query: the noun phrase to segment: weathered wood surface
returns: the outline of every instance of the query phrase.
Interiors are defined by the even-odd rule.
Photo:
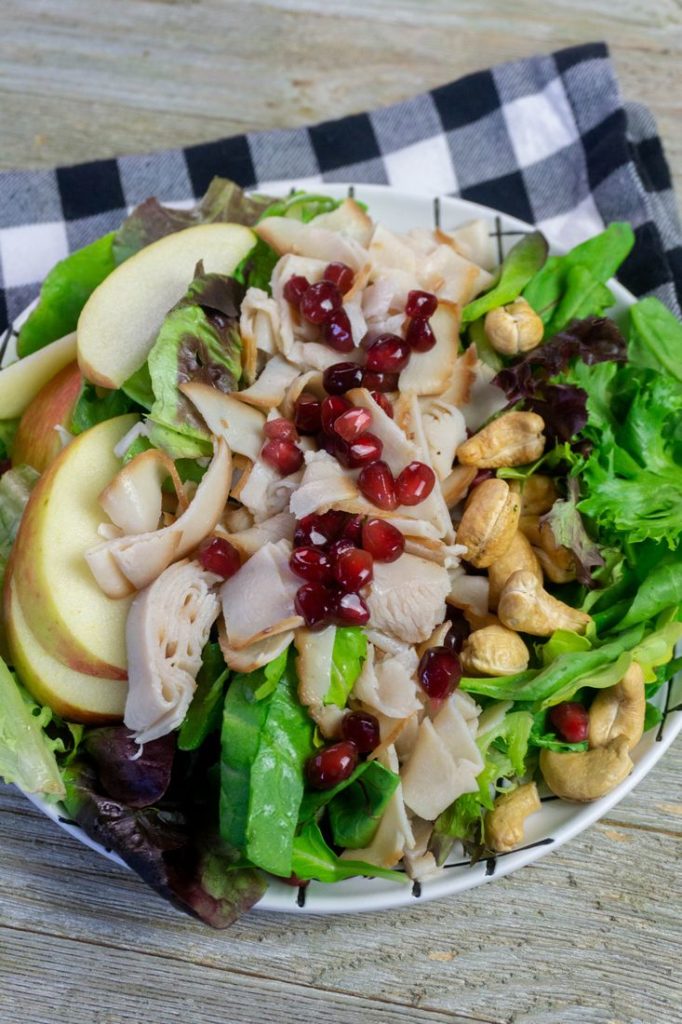
[[[330,918],[252,913],[226,933],[214,933],[167,907],[133,877],[75,843],[9,788],[0,788],[0,1023],[5,1024],[171,1024],[209,1024],[311,1021],[424,1024],[677,1024],[682,1021],[681,930],[682,749],[678,743],[639,788],[597,826],[530,868],[456,898],[383,914]],[[593,39],[608,38],[625,95],[648,103],[656,114],[678,186],[682,183],[680,59],[682,15],[677,0],[575,0],[571,3],[487,0],[341,0],[323,5],[316,0],[121,0],[105,5],[72,0],[4,0],[0,6],[0,167],[41,166],[199,141],[248,129],[299,124],[393,101],[491,63]]]

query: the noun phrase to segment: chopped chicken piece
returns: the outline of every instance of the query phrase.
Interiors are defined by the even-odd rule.
[[[450,580],[447,571],[436,563],[405,553],[397,561],[390,563],[375,563],[373,584],[367,601],[373,627],[410,643],[416,643],[427,639],[445,616],[445,599],[450,591]]]
[[[417,696],[417,684],[414,676],[417,666],[417,660],[413,648],[409,648],[414,656],[414,665],[411,672],[399,656],[389,656],[382,659],[376,659],[374,646],[369,643],[366,661],[353,689],[353,697],[361,702],[371,711],[377,711],[388,718],[401,719],[409,717],[413,712],[421,710],[422,705]]]
[[[221,589],[222,607],[229,646],[239,650],[266,638],[298,627],[303,624],[302,618],[295,613],[294,600],[301,581],[290,571],[288,564],[292,546],[285,540],[275,543],[268,543],[243,565],[239,571],[224,583]]]
[[[314,512],[323,512],[332,507],[339,508],[346,502],[354,500],[359,493],[352,474],[341,467],[337,460],[323,450],[312,453],[306,453],[305,459],[306,463],[300,483],[296,490],[292,493],[289,505],[290,511],[298,520]]]

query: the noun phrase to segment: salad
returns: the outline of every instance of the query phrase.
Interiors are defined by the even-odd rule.
[[[4,594],[0,636],[0,776],[58,805],[61,815],[121,858],[171,903],[216,927],[226,927],[262,897],[273,878],[298,886],[364,876],[421,882],[436,877],[452,856],[489,857],[518,848],[543,793],[582,803],[603,797],[630,774],[632,748],[662,717],[653,697],[681,666],[673,651],[682,634],[682,324],[654,297],[635,303],[618,323],[606,315],[615,302],[608,284],[634,243],[630,226],[619,222],[562,256],[551,256],[541,232],[523,234],[500,263],[487,222],[393,233],[357,201],[297,192],[284,199],[246,194],[232,182],[217,178],[195,210],[177,211],[149,198],[115,231],[56,265],[16,337],[18,359],[0,372],[0,567]]]

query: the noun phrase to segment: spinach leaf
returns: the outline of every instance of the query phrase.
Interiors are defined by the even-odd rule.
[[[95,289],[115,268],[112,245],[116,233],[110,233],[59,261],[48,274],[41,288],[39,302],[20,329],[17,345],[18,354],[21,359],[75,330],[80,313],[89,297]]]
[[[0,420],[0,461],[8,460],[11,456],[11,447],[19,425],[19,418],[10,420]]]
[[[327,845],[317,824],[311,820],[293,841],[292,871],[301,880],[314,879],[328,884],[359,876],[376,877],[404,883],[408,881],[407,876],[393,870],[382,868],[365,862],[339,858]]]
[[[251,770],[259,749],[261,735],[269,710],[269,701],[255,701],[254,681],[250,674],[238,674],[232,680],[227,691],[223,712],[221,742],[220,835],[233,848],[242,852],[245,848],[251,786]]]
[[[537,231],[524,236],[514,245],[505,258],[501,266],[499,280],[491,290],[466,305],[462,312],[462,325],[477,320],[491,310],[511,302],[519,296],[525,287],[547,260],[548,244],[543,235]]]
[[[273,874],[287,877],[291,874],[292,845],[304,789],[303,769],[306,760],[313,752],[313,724],[306,710],[298,701],[296,676],[293,666],[293,657],[290,657],[288,666],[272,696],[268,700],[268,712],[262,727],[258,751],[251,766],[249,808],[246,830],[246,853],[250,862]]]
[[[277,687],[287,665],[288,650],[286,650],[262,668],[253,673],[255,684],[258,678],[263,679],[254,691],[255,699],[260,700],[271,695]]]
[[[281,216],[300,220],[307,223],[322,214],[332,212],[342,204],[343,200],[337,200],[325,195],[309,193],[299,190],[282,199],[271,201],[261,214],[259,220],[274,216]]]
[[[367,652],[367,641],[364,633],[360,627],[337,627],[334,643],[330,685],[324,700],[324,704],[334,704],[341,708],[345,707],[349,696],[361,672],[363,663]]]
[[[615,303],[615,299],[608,287],[595,277],[587,267],[579,264],[568,268],[564,283],[564,290],[552,317],[546,326],[546,335],[550,337],[559,332],[574,320],[584,318],[591,315],[600,316]]]
[[[634,364],[660,371],[662,366],[671,377],[682,383],[682,324],[656,297],[647,297],[629,308],[630,325],[628,347],[630,361]]]
[[[661,612],[671,607],[682,604],[682,562],[668,560],[655,567],[640,586],[626,614],[618,623],[617,630],[627,629],[642,622],[653,619]]]
[[[400,781],[399,776],[383,766],[377,760],[368,762],[364,773],[330,801],[328,811],[334,842],[337,846],[354,849],[362,849],[370,844],[376,832],[383,814]]]
[[[605,284],[616,272],[629,253],[634,243],[634,232],[627,222],[613,222],[600,234],[576,246],[564,256],[549,257],[544,265],[529,283],[524,292],[524,297],[540,316],[544,324],[549,324],[567,288],[568,271],[579,265],[589,271],[593,280]]]
[[[195,750],[202,746],[208,736],[220,729],[225,685],[229,672],[225,664],[219,644],[208,643],[202,653],[202,664],[197,677],[197,687],[178,735],[178,748],[185,751]]]

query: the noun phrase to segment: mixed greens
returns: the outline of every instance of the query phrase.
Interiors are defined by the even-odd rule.
[[[653,297],[635,303],[618,322],[606,316],[615,299],[608,285],[635,242],[630,225],[616,223],[563,256],[551,256],[539,231],[522,237],[498,268],[488,264],[487,233],[397,236],[373,225],[360,205],[301,192],[284,199],[245,195],[235,184],[217,178],[196,210],[176,211],[148,199],[114,232],[65,259],[51,271],[16,343],[21,358],[74,331],[89,297],[118,267],[160,240],[198,225],[237,224],[256,228],[253,247],[230,274],[195,267],[193,278],[156,330],[142,365],[117,389],[83,378],[75,401],[56,423],[70,445],[115,421],[126,426],[115,447],[122,493],[136,491],[143,463],[159,499],[151,527],[125,528],[112,511],[100,538],[118,560],[112,594],[89,563],[108,600],[135,598],[130,615],[146,616],[142,597],[175,566],[195,566],[214,610],[198,651],[194,632],[179,654],[172,613],[157,608],[166,651],[144,678],[157,703],[183,689],[180,718],[140,746],[119,712],[79,714],[74,703],[51,701],[25,646],[14,608],[23,608],[31,637],[43,636],[27,608],[18,538],[33,488],[45,490],[52,467],[10,464],[17,430],[26,437],[33,410],[0,426],[0,585],[6,576],[0,641],[0,776],[61,805],[69,819],[122,858],[171,903],[221,928],[262,898],[270,876],[298,885],[336,882],[359,875],[402,881],[433,877],[459,844],[474,861],[507,848],[492,827],[499,801],[527,788],[553,778],[559,758],[606,750],[632,769],[619,731],[598,743],[588,729],[590,709],[600,692],[634,704],[626,679],[642,692],[636,740],[662,718],[654,697],[680,666],[673,653],[682,632],[682,325]],[[470,291],[447,293],[449,269],[432,289],[445,312],[457,311],[453,356],[443,384],[403,389],[396,371],[393,386],[354,387],[355,405],[382,419],[384,458],[390,437],[426,463],[447,518],[433,502],[420,521],[418,501],[371,508],[367,491],[342,500],[334,489],[361,479],[316,430],[307,432],[297,470],[275,474],[258,453],[266,423],[296,419],[302,394],[319,405],[338,359],[324,362],[317,330],[290,314],[283,265],[295,276],[321,260],[339,267],[346,252],[369,252],[363,319],[369,340],[408,331],[411,318],[387,300],[383,319],[369,311],[384,291],[401,295],[407,250],[426,265],[439,244],[443,266],[467,267]],[[282,628],[237,634],[228,610],[241,594],[256,620],[259,601],[243,573],[269,555],[273,590],[286,576],[296,528],[318,552],[354,533],[351,548],[374,515],[408,537],[405,558],[434,574],[435,617],[423,612],[432,597],[408,577],[392,592],[375,556],[373,590],[362,590],[366,619],[310,617],[299,594]],[[136,573],[148,546],[207,497],[201,486],[219,455],[210,403],[216,392],[236,403],[219,413],[234,464],[219,513],[187,551],[174,541],[152,577],[130,584],[123,542],[132,538]],[[493,559],[476,561],[465,541],[467,511],[494,479],[532,572],[512,571],[496,601],[489,598]],[[466,438],[519,412],[535,431],[533,458],[466,462]],[[354,744],[343,724],[352,713],[373,721],[375,741],[329,782],[312,769],[331,745]],[[486,670],[474,659],[474,641],[512,633],[523,654],[519,668],[487,654]],[[533,630],[507,612],[522,600],[558,613],[556,628]],[[450,686],[436,693],[427,671],[430,653],[446,651]],[[430,772],[440,793],[439,765],[455,797],[440,805],[421,776]],[[254,389],[275,366],[280,374],[272,402]],[[238,553],[236,567],[222,573],[216,538]],[[76,673],[115,686],[112,672],[90,670],[80,654]],[[296,510],[313,483],[324,498],[303,515]],[[388,621],[401,601],[412,600],[403,631]],[[445,331],[435,313],[430,323],[448,362]],[[495,315],[511,333],[498,343],[491,326]],[[309,539],[335,516],[337,534]],[[457,436],[443,473],[436,473],[452,436]],[[539,333],[525,345],[522,318]],[[534,506],[532,496],[542,487],[552,498]],[[332,237],[341,247],[336,264],[328,252]],[[130,687],[140,686],[131,651]]]

